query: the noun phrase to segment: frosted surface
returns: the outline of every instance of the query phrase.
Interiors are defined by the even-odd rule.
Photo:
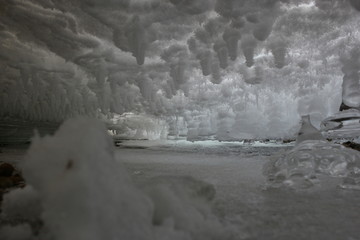
[[[169,135],[189,135],[191,139],[218,137],[227,140],[250,138],[293,138],[301,116],[309,114],[320,121],[336,112],[342,101],[352,107],[359,106],[359,96],[356,92],[358,77],[359,6],[356,0],[337,1],[309,0],[294,1],[280,0],[267,1],[199,0],[194,1],[158,0],[108,0],[104,1],[86,0],[71,1],[9,0],[0,4],[0,66],[1,70],[0,87],[0,119],[34,121],[58,123],[73,116],[84,115],[108,120],[128,112],[161,117],[172,128]],[[201,131],[192,131],[201,125]]]
[[[2,240],[42,238],[50,239],[93,239],[106,237],[113,238],[161,239],[309,239],[329,239],[356,238],[360,233],[358,211],[360,207],[359,175],[359,153],[352,150],[346,150],[342,146],[320,141],[304,141],[294,147],[273,142],[265,143],[256,142],[252,143],[207,141],[194,143],[183,140],[163,141],[125,141],[115,150],[111,144],[104,125],[92,120],[76,119],[65,123],[53,137],[37,138],[23,159],[16,163],[22,167],[28,184],[26,188],[13,191],[5,195],[1,213],[0,234]],[[11,152],[5,151],[0,156],[12,156]],[[276,182],[270,181],[279,172],[278,177]],[[264,176],[261,167],[265,164],[266,172]]]
[[[330,138],[355,138],[359,136],[360,128],[360,114],[359,110],[355,109],[349,109],[337,113],[323,120],[321,124],[321,129],[324,135]]]

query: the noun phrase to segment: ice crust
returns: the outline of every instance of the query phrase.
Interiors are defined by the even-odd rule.
[[[321,124],[321,130],[326,137],[333,138],[351,138],[358,137],[360,132],[360,111],[356,109],[349,109],[342,111],[338,112],[331,116],[323,120]]]
[[[3,225],[0,231],[1,240],[21,239],[26,240],[35,238],[54,240],[145,239],[221,239],[228,239],[232,234],[230,228],[224,225],[211,211],[211,200],[215,193],[214,186],[190,177],[171,177],[154,179],[141,188],[134,185],[122,162],[115,160],[113,149],[113,143],[103,123],[98,121],[84,118],[67,120],[53,136],[35,137],[22,165],[23,172],[28,186],[5,195],[2,207],[2,219],[16,219],[13,225]],[[42,222],[41,226],[32,224],[34,221]]]
[[[354,150],[345,148],[344,146],[320,140],[306,140],[296,145],[292,150],[289,150],[273,157],[264,167],[264,173],[267,178],[267,187],[271,188],[288,187],[296,189],[301,189],[313,187],[314,185],[321,184],[321,176],[325,176],[337,178],[343,181],[339,186],[345,189],[355,189],[360,190],[360,153]]]

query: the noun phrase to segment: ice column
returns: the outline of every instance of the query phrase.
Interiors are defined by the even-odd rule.
[[[298,144],[306,140],[325,140],[324,138],[318,129],[316,129],[311,123],[309,114],[304,116],[302,116],[302,121],[301,119],[302,124],[297,137],[296,144]]]

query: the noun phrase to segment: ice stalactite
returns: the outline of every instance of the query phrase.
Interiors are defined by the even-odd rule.
[[[172,79],[173,84],[175,88],[175,90],[178,90],[182,88],[187,81],[186,71],[187,67],[187,65],[186,61],[188,58],[188,52],[186,47],[182,45],[174,45],[170,47],[166,49],[165,49],[161,55],[161,57],[169,66],[170,70],[169,74]]]
[[[172,78],[175,84],[176,89],[180,89],[181,85],[185,83],[186,81],[185,70],[186,72],[186,63],[182,60],[180,60],[176,63],[171,64],[170,68],[170,75]]]
[[[211,82],[215,84],[220,84],[222,79],[221,78],[220,69],[220,65],[217,59],[213,59],[211,66],[212,71],[211,76],[212,74]]]
[[[274,58],[274,62],[276,67],[279,68],[283,68],[285,65],[285,60],[287,48],[287,44],[286,43],[283,39],[279,38],[278,38],[271,40],[269,44],[269,47]]]
[[[216,53],[217,53],[217,58],[218,56],[220,66],[222,69],[226,69],[228,66],[228,54],[229,56],[228,49],[226,44],[227,43],[223,41],[219,41],[215,43],[213,48]]]
[[[201,52],[197,55],[197,57],[199,60],[203,75],[206,76],[210,75],[212,70],[211,71],[212,64],[211,66],[212,60],[212,52],[209,50],[205,50]]]
[[[253,66],[254,64],[254,55],[255,49],[257,45],[256,39],[249,35],[246,35],[241,41],[241,48],[245,57],[246,61],[246,66],[249,67]]]
[[[352,7],[353,6],[356,10],[360,11],[360,2],[357,0],[349,0],[349,1]]]
[[[272,30],[273,24],[273,20],[271,19],[266,19],[259,23],[255,26],[253,31],[253,35],[257,40],[261,41],[265,41],[269,36]]]
[[[237,29],[232,28],[228,28],[224,31],[223,35],[223,39],[226,43],[227,49],[231,60],[235,61],[238,55],[238,43],[241,37],[240,31]]]
[[[147,45],[146,38],[146,31],[143,25],[142,19],[138,16],[134,16],[129,24],[126,29],[127,29],[126,34],[125,32],[128,41],[128,45],[133,55],[136,59],[138,65],[143,65],[145,60],[145,53]]]

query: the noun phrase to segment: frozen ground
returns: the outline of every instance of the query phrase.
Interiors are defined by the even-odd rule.
[[[234,239],[342,239],[351,240],[360,239],[360,191],[343,190],[337,187],[338,181],[334,178],[325,179],[320,185],[310,189],[297,191],[282,189],[276,189],[264,190],[265,178],[262,173],[263,165],[268,162],[270,157],[278,152],[288,150],[293,145],[276,143],[265,143],[244,144],[236,142],[226,142],[208,141],[191,143],[186,141],[127,141],[120,144],[115,150],[116,158],[124,162],[136,185],[141,188],[155,177],[164,176],[168,178],[180,176],[192,176],[213,185],[216,190],[216,195],[212,205],[213,211],[225,225],[231,226],[237,235]],[[26,149],[22,148],[3,148],[0,159],[17,163],[21,163],[21,158]]]
[[[240,230],[241,238],[250,239],[360,239],[360,193],[356,191],[345,191],[336,187],[339,181],[330,178],[314,189],[294,192],[282,189],[272,190],[264,190],[265,178],[262,173],[262,167],[268,161],[269,155],[289,148],[292,146],[280,144],[265,144],[245,145],[237,143],[220,143],[216,142],[192,143],[180,142],[165,145],[131,144],[132,149],[122,147],[116,151],[116,156],[125,162],[133,177],[138,184],[142,184],[152,177],[163,175],[177,176],[182,175],[190,175],[214,185],[216,189],[215,210],[224,220],[232,223]],[[143,150],[140,146],[148,146]]]

